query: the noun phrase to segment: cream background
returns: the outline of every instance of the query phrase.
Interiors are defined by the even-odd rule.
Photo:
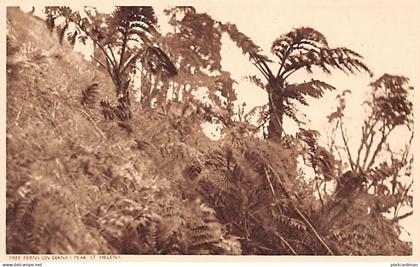
[[[331,46],[345,46],[362,54],[377,77],[384,73],[397,74],[409,77],[416,91],[419,87],[420,51],[419,21],[420,2],[412,0],[401,1],[359,0],[354,1],[332,0],[318,1],[265,1],[263,5],[261,1],[213,1],[202,3],[195,1],[159,1],[158,5],[152,1],[112,1],[113,5],[123,4],[128,5],[153,5],[158,10],[170,5],[194,5],[198,11],[208,12],[214,19],[237,24],[238,28],[252,38],[268,55],[271,42],[278,36],[289,31],[294,27],[303,26],[310,26],[318,30],[326,36]],[[312,102],[310,108],[301,110],[309,116],[311,127],[325,132],[325,116],[335,109],[335,95],[345,89],[351,89],[353,93],[348,100],[348,108],[349,133],[357,137],[352,140],[356,143],[364,110],[359,106],[364,96],[363,90],[371,80],[366,74],[350,76],[335,71],[331,77],[315,74],[314,77],[325,80],[336,86],[339,91],[327,94],[323,99]],[[248,108],[265,103],[265,94],[242,79],[246,74],[257,74],[256,70],[234,45],[225,36],[223,50],[223,65],[239,82],[236,89],[240,102],[247,101]],[[420,260],[419,249],[419,217],[416,213],[404,222],[415,240],[414,248],[415,258]],[[74,1],[36,1],[36,5],[90,5],[99,7],[103,6],[103,1],[88,1],[78,3]],[[5,158],[5,89],[1,93],[1,150]],[[9,5],[23,5],[25,1],[1,1],[1,38],[5,39],[5,7]],[[2,219],[5,213],[4,201],[5,193],[5,178],[0,186]],[[292,257],[257,257],[246,257],[246,258],[260,260],[290,260]],[[415,210],[418,210],[419,182],[415,180]],[[155,260],[156,257],[125,256],[121,259]],[[203,259],[203,257],[167,257],[158,257],[162,260],[172,259]],[[327,257],[298,257],[293,260],[325,260]],[[238,260],[239,258],[212,256],[204,259]],[[3,69],[5,65],[5,41],[1,45]],[[5,245],[3,240],[0,244],[0,259],[4,258]],[[393,257],[370,257],[370,259],[392,261]],[[419,150],[419,141],[416,134],[414,141],[414,152]],[[0,164],[2,177],[5,177],[5,159]],[[415,97],[415,118],[418,118],[418,97]],[[5,70],[1,74],[2,87],[6,88],[5,81]],[[415,175],[419,172],[418,160],[415,154]],[[395,140],[408,139],[402,132],[400,136],[394,136]],[[289,123],[286,130],[293,133],[295,126]],[[339,257],[343,260],[359,260],[364,258]],[[4,218],[0,225],[1,232],[5,233]],[[298,79],[309,79],[304,75],[299,75]],[[415,132],[420,128],[416,122]],[[26,6],[33,6],[27,0]],[[1,239],[5,240],[2,233]]]

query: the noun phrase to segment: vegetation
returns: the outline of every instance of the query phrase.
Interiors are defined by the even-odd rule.
[[[171,8],[165,11],[173,30],[162,36],[152,7],[117,7],[112,14],[102,14],[90,9],[83,15],[66,7],[47,7],[47,23],[16,8],[7,8],[7,158],[6,253],[87,254],[130,254],[337,255],[410,255],[412,244],[399,240],[400,228],[399,221],[413,213],[401,213],[401,207],[412,207],[411,182],[412,153],[409,139],[400,154],[395,152],[390,136],[401,127],[412,134],[412,106],[408,78],[386,74],[370,84],[371,95],[366,101],[367,111],[357,155],[349,148],[345,125],[345,95],[340,95],[337,110],[328,117],[334,137],[325,147],[321,144],[319,132],[302,127],[297,135],[283,133],[282,116],[296,118],[297,110],[293,101],[306,105],[305,96],[318,98],[333,87],[326,82],[314,80],[297,84],[289,83],[287,79],[295,71],[317,67],[326,72],[334,68],[351,72],[362,70],[370,72],[357,53],[345,48],[330,48],[324,36],[313,28],[298,28],[273,42],[273,52],[280,60],[278,73],[268,68],[269,59],[261,54],[258,47],[232,24],[221,23],[191,7]],[[270,96],[268,112],[254,110],[247,114],[234,110],[236,95],[230,73],[221,66],[222,33],[228,33],[263,74],[267,81],[250,78],[265,89]],[[95,61],[87,61],[72,49],[77,37],[82,42],[92,41],[95,45]],[[204,122],[223,124],[223,138],[215,141],[206,137],[201,127]],[[262,125],[269,123],[268,139],[257,135],[259,127],[251,124],[247,118],[259,114]],[[300,161],[313,168],[314,178],[304,173]],[[199,99],[193,94],[202,88],[207,90],[206,99]],[[130,91],[141,92],[141,101],[135,102]],[[140,78],[140,88],[131,82],[137,74]],[[64,23],[55,25],[58,17],[64,18]]]
[[[129,104],[129,92],[128,87],[131,83],[130,75],[136,68],[137,62],[141,58],[143,63],[147,65],[154,74],[160,69],[166,75],[172,76],[176,74],[176,70],[172,63],[165,53],[159,48],[154,46],[157,33],[156,29],[157,23],[157,19],[152,7],[134,7],[117,7],[111,15],[107,16],[99,13],[94,9],[85,8],[84,12],[87,16],[82,16],[79,11],[73,11],[68,7],[46,7],[47,21],[50,30],[54,30],[55,20],[61,17],[65,17],[65,22],[59,29],[59,39],[61,44],[68,28],[73,26],[74,31],[68,33],[68,39],[73,46],[78,38],[84,45],[88,39],[93,42],[95,48],[101,52],[104,62],[97,58],[93,57],[109,74],[115,86],[117,98],[120,102]]]
[[[316,67],[330,75],[332,68],[338,69],[345,72],[353,73],[360,70],[370,72],[369,68],[362,62],[362,56],[352,50],[343,47],[335,48],[330,47],[325,37],[321,33],[314,29],[309,27],[303,27],[297,28],[286,34],[281,35],[272,43],[271,51],[278,59],[278,66],[277,71],[273,70],[269,65],[272,61],[267,56],[263,55],[260,48],[248,37],[237,29],[236,25],[232,24],[221,25],[221,29],[229,34],[230,38],[234,41],[244,54],[248,55],[251,61],[265,78],[264,82],[254,75],[250,76],[250,81],[257,85],[268,93],[269,120],[268,131],[268,138],[277,140],[281,138],[284,132],[283,121],[284,114],[298,123],[302,123],[297,116],[297,112],[296,103],[308,105],[306,97],[321,98],[326,90],[335,90],[333,86],[323,81],[311,79],[309,82],[293,83],[289,82],[289,77],[300,70],[305,70],[311,74]]]

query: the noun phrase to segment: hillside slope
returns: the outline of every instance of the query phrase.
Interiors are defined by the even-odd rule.
[[[150,153],[156,157],[161,157],[158,148],[141,148],[141,140],[149,139],[147,132],[155,131],[157,126],[171,127],[143,114],[134,116],[132,123],[134,129],[141,127],[143,132],[136,131],[129,133],[114,122],[108,122],[103,119],[98,102],[91,108],[81,106],[81,91],[93,83],[100,84],[97,99],[113,99],[112,82],[93,63],[84,61],[80,54],[72,52],[69,46],[60,46],[55,33],[51,33],[42,21],[15,8],[9,8],[7,16],[8,37],[7,108],[7,253],[78,253],[83,254],[106,253],[128,253],[137,254],[178,253],[189,254],[217,252],[238,253],[235,243],[224,242],[220,224],[215,220],[214,212],[198,201],[193,202],[179,197],[171,187],[173,183],[153,166]],[[197,235],[197,228],[204,233],[211,233],[205,240],[210,244],[204,247],[189,241]],[[176,133],[167,133],[173,138],[177,138]],[[143,236],[134,236],[139,230]],[[177,235],[177,242],[170,241]],[[210,221],[203,226],[203,220]]]

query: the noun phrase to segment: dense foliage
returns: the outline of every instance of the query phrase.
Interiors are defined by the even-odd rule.
[[[67,32],[50,33],[45,22],[16,8],[7,8],[7,164],[6,253],[98,254],[219,254],[316,255],[411,255],[411,243],[399,241],[399,207],[412,204],[409,188],[401,180],[403,170],[409,171],[410,153],[408,149],[401,159],[381,145],[379,151],[394,157],[392,166],[376,161],[367,168],[353,168],[347,173],[344,163],[336,159],[337,151],[320,145],[318,132],[303,128],[295,136],[283,134],[281,140],[262,139],[246,118],[249,114],[235,114],[232,106],[235,100],[234,82],[221,65],[221,33],[235,28],[221,24],[189,7],[167,9],[173,31],[164,36],[157,34],[153,42],[139,57],[142,100],[138,103],[132,101],[129,108],[115,97],[116,76],[127,82],[129,78],[124,72],[110,73],[106,63],[97,65],[95,61],[85,61],[80,54],[73,51],[71,42],[60,37]],[[411,104],[406,86],[408,81],[400,76],[385,75],[372,83],[373,95],[367,102],[372,111],[365,127],[385,127],[385,135],[390,129],[411,122]],[[367,68],[359,60],[360,56],[346,49],[329,49],[322,35],[311,28],[301,28],[278,39],[273,46],[275,54],[286,43],[305,31],[311,46],[328,51],[326,63],[311,61],[313,66],[346,68],[350,71]],[[314,80],[306,84],[286,85],[290,97],[304,104],[303,95],[320,97],[329,84]],[[118,51],[122,61],[130,61],[123,51],[116,48],[124,42],[100,38],[82,25],[78,28],[88,37],[97,41],[97,46],[108,50],[102,54],[109,65],[115,63],[111,53]],[[223,138],[214,142],[204,135],[201,126],[205,121],[223,123]],[[283,67],[285,71],[297,68],[298,60],[306,57],[293,57],[292,52]],[[307,178],[299,163],[302,158],[314,171],[315,178]],[[330,122],[340,121],[344,112],[344,99],[336,113],[330,116]],[[133,16],[144,13],[153,25],[157,22],[149,9],[139,8]],[[362,148],[368,144],[373,131],[363,127]],[[195,98],[193,92],[206,87],[208,101]],[[391,178],[392,194],[379,185]],[[344,57],[342,64],[335,65],[331,60],[338,54]],[[115,12],[104,19],[115,20],[123,9],[117,8]],[[329,182],[336,185],[333,192],[321,191]],[[90,27],[100,18],[91,14]],[[396,214],[391,219],[384,214],[392,209]],[[107,25],[102,31],[120,31]],[[75,16],[70,22],[78,22],[77,13],[69,12]],[[124,38],[124,32],[111,35]],[[383,170],[398,170],[397,175]],[[374,172],[383,178],[374,179]],[[250,45],[247,49],[258,49]]]
[[[148,68],[150,72],[155,73],[160,70],[166,76],[172,76],[177,73],[175,68],[169,58],[160,48],[155,46],[156,40],[159,35],[157,31],[157,17],[152,7],[142,7],[126,6],[118,7],[109,15],[101,14],[94,8],[84,8],[84,14],[78,11],[74,11],[68,7],[48,6],[45,10],[47,17],[47,24],[52,32],[57,29],[60,43],[62,43],[66,32],[69,41],[73,46],[78,38],[84,44],[89,40],[93,42],[94,48],[100,52],[99,58],[93,57],[109,74],[115,86],[117,99],[121,102],[129,104],[129,92],[128,88],[131,81],[130,75],[134,72],[137,67],[136,65],[140,63]],[[64,18],[64,24],[55,26],[55,21],[60,18]],[[67,33],[67,32],[72,25],[74,29]]]

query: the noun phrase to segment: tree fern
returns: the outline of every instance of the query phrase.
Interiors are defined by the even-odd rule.
[[[86,16],[83,17],[80,12],[71,10],[69,7],[63,7],[51,6],[46,8],[47,20],[48,25],[52,28],[56,27],[55,20],[62,16],[65,20],[64,25],[60,27],[60,42],[64,37],[69,25],[75,26],[76,30],[68,35],[68,38],[73,45],[77,37],[84,44],[88,38],[93,41],[95,49],[99,50],[103,58],[92,57],[98,64],[106,70],[114,83],[117,99],[129,104],[128,88],[131,82],[129,78],[136,68],[136,64],[141,59],[149,65],[153,63],[154,67],[150,70],[155,74],[158,69],[168,72],[172,76],[176,74],[176,70],[167,55],[159,48],[154,46],[157,33],[157,17],[152,7],[144,6],[126,6],[116,7],[112,14],[108,15],[101,14],[95,9],[85,9]]]
[[[297,114],[297,109],[291,99],[303,105],[308,105],[306,97],[321,98],[326,90],[333,90],[334,87],[325,82],[315,80],[296,84],[290,84],[287,79],[296,72],[302,69],[312,74],[314,68],[319,68],[322,72],[331,73],[331,69],[337,69],[344,72],[354,73],[358,71],[365,71],[371,74],[370,70],[363,62],[362,56],[350,49],[341,47],[337,48],[330,47],[324,35],[312,28],[308,27],[300,27],[278,37],[272,44],[271,51],[279,60],[279,66],[276,72],[269,66],[269,62],[273,62],[266,56],[262,55],[261,50],[249,37],[239,31],[235,25],[229,24],[225,24],[220,26],[221,31],[228,33],[230,37],[242,51],[245,54],[249,56],[250,60],[265,78],[265,85],[261,86],[262,82],[252,77],[252,81],[267,91],[269,98],[270,119],[268,128],[269,132],[269,137],[279,140],[283,134],[283,116],[285,115],[300,123]]]

